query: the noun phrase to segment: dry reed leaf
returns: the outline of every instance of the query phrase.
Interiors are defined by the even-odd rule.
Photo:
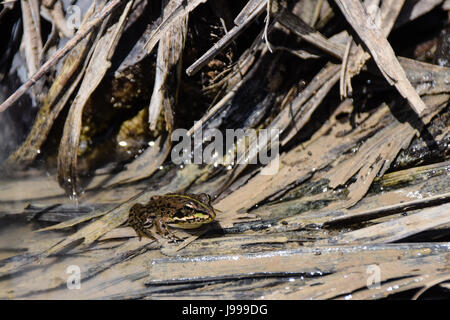
[[[346,113],[351,102],[347,99],[338,107],[330,118],[329,123],[323,126],[310,140],[306,145],[301,145],[280,156],[279,163],[280,164],[279,171],[274,175],[257,175],[253,177],[244,185],[239,188],[239,192],[234,192],[223,199],[217,204],[217,208],[232,216],[238,212],[246,211],[265,199],[273,195],[278,193],[297,181],[309,178],[311,174],[329,165],[339,157],[343,153],[350,149],[359,141],[374,132],[386,124],[386,117],[389,113],[389,109],[380,109],[354,129],[351,135],[340,136],[340,132],[346,132],[353,129],[348,123],[341,124],[334,118],[341,113]],[[255,189],[259,190],[258,194],[253,193]]]
[[[193,0],[189,1],[181,0],[170,0],[178,5],[168,17],[161,22],[158,26],[152,33],[144,47],[147,53],[150,53],[161,38],[173,25],[177,23],[178,19],[187,15],[192,11],[199,5],[203,3],[207,2],[207,0]]]
[[[181,77],[181,60],[187,34],[188,13],[187,14],[175,20],[173,24],[159,40],[158,50],[156,64],[155,82],[153,92],[150,100],[149,111],[149,124],[151,130],[155,130],[162,109],[167,105],[171,106],[170,113],[175,108]],[[171,1],[164,7],[163,18],[167,19],[177,7],[177,2]]]
[[[317,243],[339,244],[362,243],[366,244],[379,243],[387,243],[397,241],[426,230],[445,224],[450,223],[450,205],[449,203],[429,208],[408,216],[399,218],[392,221],[388,221],[383,223],[349,232],[339,236],[322,241]]]
[[[29,165],[33,162],[40,152],[42,145],[45,141],[56,119],[79,83],[84,74],[86,63],[82,66],[86,56],[90,50],[89,45],[95,33],[91,32],[79,43],[72,49],[65,60],[60,72],[52,85],[39,110],[32,128],[25,141],[6,161],[4,165],[11,167],[19,165],[20,167]],[[94,12],[95,7],[93,4],[85,15],[82,25],[85,25]]]
[[[448,249],[446,243],[442,243],[435,246],[431,244],[379,244],[336,246],[325,246],[303,247],[296,249],[265,252],[258,252],[246,254],[237,252],[231,254],[206,256],[205,260],[194,257],[176,257],[153,260],[147,284],[173,284],[182,282],[213,281],[219,281],[252,277],[285,276],[296,276],[304,274],[335,274],[342,277],[342,273],[355,266],[367,268],[368,265],[394,262],[398,260],[404,263],[408,261],[414,261],[416,266],[426,259],[434,261],[444,259]]]
[[[331,170],[327,175],[330,181],[329,186],[334,189],[339,185],[343,185],[352,177],[357,173],[357,180],[349,188],[349,195],[346,207],[351,207],[361,200],[367,192],[376,176],[382,176],[389,168],[391,164],[400,151],[407,148],[413,138],[422,127],[426,124],[438,113],[444,108],[448,100],[448,95],[443,95],[427,97],[428,106],[427,113],[423,115],[423,123],[418,122],[413,115],[404,123],[399,122],[396,118],[393,123],[387,126],[368,139],[360,149],[355,156]]]
[[[12,105],[30,89],[40,79],[62,58],[86,36],[117,8],[121,4],[122,0],[111,0],[106,6],[102,7],[98,13],[94,15],[92,19],[76,33],[76,34],[64,47],[60,49],[46,62],[24,83],[10,96],[0,105],[0,112],[4,111]]]
[[[42,45],[41,30],[40,19],[39,4],[37,0],[21,0],[22,17],[24,26],[24,34],[23,41],[25,48],[25,53],[28,73],[28,77],[31,77],[37,71],[40,66],[40,56],[42,55],[43,43]]]
[[[59,149],[58,156],[58,181],[69,196],[78,196],[80,189],[78,178],[77,167],[78,150],[82,121],[82,112],[87,101],[91,95],[100,83],[111,64],[110,60],[124,27],[128,13],[131,8],[133,1],[129,1],[126,6],[118,22],[108,28],[95,45],[95,48],[90,62],[86,69],[86,72],[76,97],[69,111]]]
[[[347,20],[352,26],[358,34],[358,35],[368,48],[372,56],[386,79],[391,85],[395,85],[398,90],[403,97],[408,100],[411,106],[419,116],[422,116],[426,109],[426,106],[408,80],[405,73],[397,59],[393,50],[383,33],[366,12],[363,6],[360,2],[345,0],[334,0],[340,8]]]
[[[352,292],[361,289],[367,289],[370,266],[358,263],[355,266],[323,277],[304,286],[295,291],[278,290],[265,296],[268,299],[330,299],[340,297],[346,295],[346,299],[352,299]],[[412,258],[403,260],[382,262],[377,261],[372,264],[382,269],[381,276],[381,280],[386,281],[392,279],[397,279],[403,277],[409,277],[413,275],[420,275],[430,273],[438,273],[439,265],[449,266],[445,263],[445,257],[448,253],[440,253],[442,254],[432,255],[422,258]],[[422,287],[424,280],[417,282],[415,287]],[[389,295],[397,292],[391,288],[391,290],[387,290]],[[369,290],[373,294],[380,292],[376,289]]]

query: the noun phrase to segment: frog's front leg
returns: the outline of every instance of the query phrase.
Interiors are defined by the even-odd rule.
[[[151,231],[154,221],[154,217],[149,215],[143,215],[142,213],[143,205],[137,204],[131,208],[128,220],[128,225],[133,228],[138,236],[140,242],[142,237],[147,237],[153,239],[155,239]]]
[[[156,218],[154,222],[157,230],[160,234],[174,242],[182,240],[174,234],[169,230],[169,226],[167,225],[166,218],[164,217],[158,217],[160,218]]]

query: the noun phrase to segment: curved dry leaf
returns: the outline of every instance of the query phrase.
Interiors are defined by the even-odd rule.
[[[77,95],[70,109],[66,120],[58,154],[58,181],[69,196],[77,196],[80,187],[78,183],[77,164],[78,148],[82,122],[82,113],[85,105],[91,95],[100,83],[111,64],[110,57],[114,51],[124,27],[128,15],[132,5],[133,1],[129,1],[118,22],[108,28],[95,45],[94,51]]]
[[[90,38],[92,33],[85,38],[73,49],[66,59],[61,70],[49,91],[47,96],[44,101],[42,106],[39,110],[32,128],[25,141],[6,161],[5,165],[10,166],[28,166],[35,160],[52,127],[54,122],[79,83],[84,73],[85,65],[80,71],[80,66],[84,60],[89,49]]]
[[[404,71],[397,59],[395,53],[381,30],[376,25],[373,20],[366,12],[361,2],[350,0],[335,0],[335,1],[343,13],[347,20],[352,26],[369,50],[371,54],[385,78],[391,85],[395,85],[398,90],[403,97],[408,100],[411,106],[419,116],[422,116],[427,107],[408,80]]]
[[[340,244],[361,243],[365,244],[386,243],[397,241],[430,229],[436,227],[450,223],[450,203],[425,209],[417,213],[396,219],[346,233],[336,237],[324,240],[318,241],[317,244]]]
[[[395,119],[391,116],[393,122],[382,129],[367,140],[361,147],[356,155],[328,172],[327,176],[330,180],[329,186],[334,189],[339,185],[343,185],[352,177],[357,173],[357,180],[353,184],[349,186],[349,193],[346,207],[351,207],[361,200],[366,194],[375,178],[384,174],[396,157],[400,151],[407,148],[414,137],[422,128],[423,124],[427,124],[431,119],[435,115],[444,108],[448,100],[448,95],[443,94],[429,97],[427,97],[428,106],[427,111],[423,118],[423,123],[417,123],[414,114],[409,116],[409,122],[402,123]],[[383,107],[387,110],[387,105]]]
[[[184,0],[170,0],[173,2],[177,3],[178,5],[171,14],[158,25],[158,26],[152,33],[144,47],[147,53],[150,53],[161,38],[175,23],[177,23],[178,19],[187,15],[192,11],[199,5],[207,1],[208,0],[192,0],[188,1]]]
[[[88,34],[116,9],[122,4],[122,0],[113,0],[103,7],[103,1],[99,7],[101,11],[97,14],[82,28],[77,33],[64,47],[59,50],[35,73],[24,83],[10,96],[0,105],[0,112],[4,111],[16,102],[30,88],[54,66],[54,64],[62,58]]]
[[[149,106],[149,124],[151,130],[155,130],[158,120],[160,114],[165,105],[170,105],[173,110],[176,103],[178,91],[180,85],[181,75],[181,61],[187,35],[188,14],[187,14],[175,20],[172,26],[160,39],[158,47],[154,87]],[[172,0],[164,9],[163,17],[166,18],[176,9]]]

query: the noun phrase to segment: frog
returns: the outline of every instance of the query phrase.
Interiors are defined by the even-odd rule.
[[[155,239],[151,229],[156,229],[156,233],[167,238],[172,242],[176,242],[181,240],[170,231],[169,227],[188,229],[195,229],[212,222],[216,216],[215,210],[211,204],[211,197],[205,193],[198,194],[182,193],[170,193],[163,195],[158,195],[152,196],[147,204],[136,203],[129,209],[128,225],[134,229],[140,240],[144,237]]]

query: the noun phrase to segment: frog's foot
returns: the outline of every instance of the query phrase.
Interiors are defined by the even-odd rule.
[[[135,231],[139,239],[140,242],[143,236],[144,237],[152,239],[156,239],[150,230],[151,229],[141,228],[136,228]]]
[[[181,242],[184,240],[178,237],[174,234],[171,232],[170,231],[167,237],[170,241],[168,242],[179,243],[177,242]]]
[[[151,228],[143,228],[142,231],[143,235],[148,238],[152,239],[156,239],[150,229]]]
[[[156,219],[155,223],[158,233],[162,235],[170,240],[170,242],[177,242],[182,241],[182,239],[178,237],[170,231],[168,226],[164,218],[159,218],[161,219]]]

